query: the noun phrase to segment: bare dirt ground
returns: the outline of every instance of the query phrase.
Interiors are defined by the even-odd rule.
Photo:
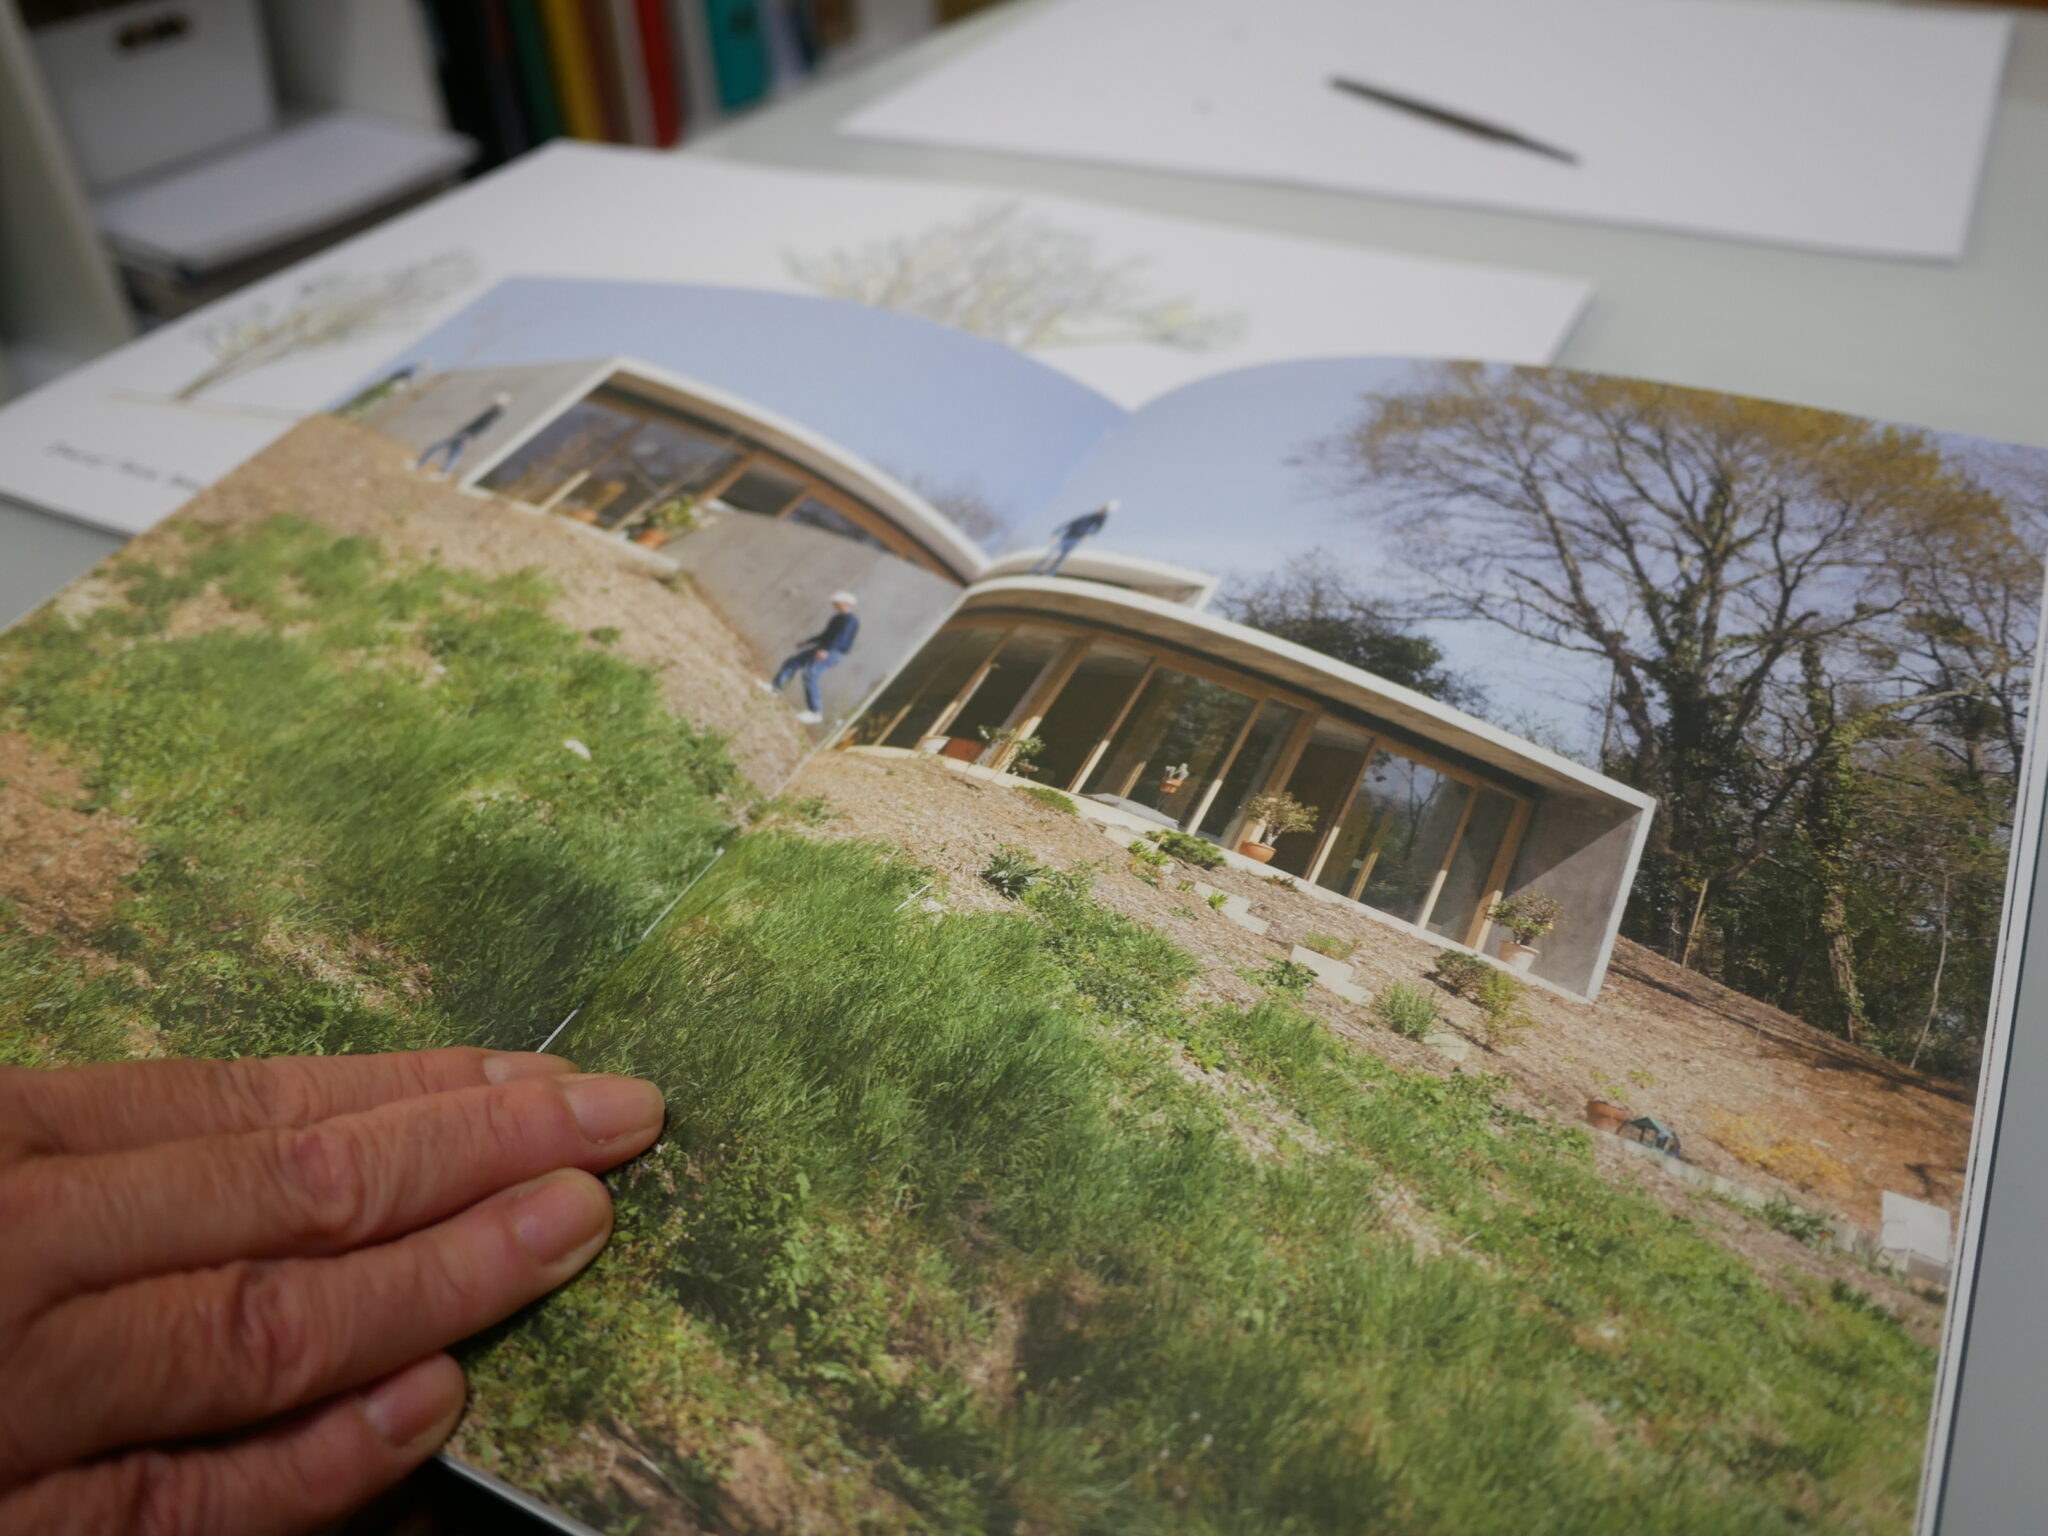
[[[1463,1066],[1374,1024],[1370,1012],[1312,987],[1307,1003],[1340,1036],[1402,1067],[1505,1075],[1518,1107],[1578,1123],[1592,1097],[1615,1099],[1680,1131],[1687,1160],[1748,1186],[1875,1230],[1885,1188],[1955,1207],[1970,1133],[1969,1089],[1904,1070],[1622,941],[1599,999],[1587,1005],[1529,986],[1523,995],[1530,1026],[1491,1046],[1477,1005],[1434,988],[1445,1024],[1474,1045]],[[825,834],[872,838],[901,847],[944,876],[946,903],[956,909],[998,909],[1006,902],[977,876],[1001,845],[1022,845],[1040,861],[1064,867],[1086,860],[1098,865],[1097,894],[1116,908],[1174,938],[1204,963],[1194,997],[1243,1004],[1264,995],[1240,973],[1266,967],[1312,934],[1357,945],[1350,957],[1357,982],[1375,995],[1392,981],[1428,984],[1440,945],[1244,871],[1169,869],[1157,887],[1140,879],[1096,824],[1047,808],[1008,783],[977,778],[925,758],[833,751],[805,768],[792,792],[823,797],[838,814]],[[1820,1274],[1850,1274],[1867,1290],[1878,1278],[1849,1256],[1802,1246],[1596,1136],[1602,1169],[1707,1222],[1751,1256]],[[1182,885],[1195,879],[1246,897],[1272,927],[1260,937],[1234,924]],[[1927,1306],[1903,1287],[1888,1287],[1910,1314]]]
[[[403,447],[364,427],[328,415],[304,420],[254,460],[192,500],[178,518],[129,545],[131,554],[176,565],[183,549],[178,524],[234,529],[287,513],[341,533],[371,537],[385,552],[493,576],[534,568],[547,574],[558,590],[548,609],[557,620],[586,633],[603,627],[619,630],[616,653],[657,670],[665,700],[678,715],[725,737],[735,760],[751,782],[766,791],[780,784],[809,751],[809,740],[784,702],[762,696],[752,685],[758,667],[748,648],[680,576],[673,576],[626,548],[572,524],[469,494],[415,472]]]
[[[133,825],[126,817],[88,810],[89,792],[74,769],[33,747],[24,734],[0,731],[0,865],[0,900],[14,905],[16,919],[28,931],[74,942],[83,940],[99,926],[141,861],[141,850],[130,834]]]

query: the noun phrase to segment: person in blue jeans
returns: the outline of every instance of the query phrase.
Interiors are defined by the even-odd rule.
[[[1058,572],[1067,559],[1084,540],[1099,533],[1118,506],[1117,501],[1111,500],[1102,507],[1067,522],[1056,531],[1046,552],[1028,574],[1035,575],[1052,575]]]
[[[511,401],[510,393],[501,392],[495,395],[486,409],[447,436],[427,446],[420,454],[416,462],[416,469],[425,470],[430,460],[438,456],[442,459],[440,474],[445,478],[452,474],[456,465],[474,440],[498,421]]]
[[[813,724],[823,721],[820,676],[843,659],[854,644],[859,628],[855,594],[841,589],[830,598],[833,613],[819,632],[799,642],[799,647],[784,663],[771,682],[765,679],[758,684],[765,692],[778,693],[796,676],[802,676],[806,708],[795,717],[802,723]]]

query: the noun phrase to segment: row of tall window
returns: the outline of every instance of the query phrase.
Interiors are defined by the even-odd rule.
[[[942,736],[952,756],[981,756],[988,737],[1035,711],[1042,750],[1030,765],[1038,781],[1123,807],[1231,846],[1246,833],[1244,805],[1261,790],[1283,788],[1317,812],[1315,827],[1277,840],[1274,867],[1459,942],[1472,942],[1510,839],[1519,835],[1516,795],[1430,764],[1360,724],[1322,715],[1300,743],[1304,707],[1186,670],[1139,646],[1042,627],[967,623],[943,630],[894,680],[867,715],[861,740],[910,749]]]
[[[629,530],[672,503],[709,498],[728,510],[786,519],[879,548],[882,542],[829,499],[825,486],[794,464],[736,434],[611,386],[601,386],[533,435],[482,478],[481,484],[530,505],[586,510],[603,528]]]

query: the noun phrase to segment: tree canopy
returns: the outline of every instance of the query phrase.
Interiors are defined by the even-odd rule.
[[[1367,397],[1356,419],[1312,455],[1350,507],[1391,535],[1428,593],[1428,614],[1483,621],[1520,641],[1592,659],[1609,681],[1600,734],[1603,769],[1661,800],[1628,928],[1666,953],[1881,1050],[1962,1068],[1981,1037],[2043,571],[2029,535],[2048,457],[2014,456],[1829,412],[1568,371],[1439,365],[1404,389]]]

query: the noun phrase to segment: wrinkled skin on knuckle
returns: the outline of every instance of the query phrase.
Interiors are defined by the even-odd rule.
[[[239,1390],[238,1396],[270,1413],[303,1403],[318,1390],[331,1367],[331,1346],[317,1324],[305,1286],[292,1284],[294,1270],[261,1263],[241,1263],[224,1269],[201,1339],[211,1338],[215,1347],[190,1367],[205,1372],[211,1359]]]
[[[142,1536],[198,1536],[220,1529],[225,1513],[208,1479],[193,1475],[193,1471],[162,1452],[148,1451],[124,1457],[105,1469],[116,1490],[111,1504],[121,1515],[119,1523],[108,1527]]]
[[[295,1233],[329,1251],[339,1251],[361,1244],[375,1231],[387,1208],[389,1190],[383,1189],[376,1152],[362,1137],[329,1121],[275,1133],[272,1145],[273,1176]]]
[[[41,1102],[42,1074],[32,1069],[19,1067],[0,1067],[0,1165],[10,1164],[52,1149]]]
[[[262,1058],[240,1058],[230,1062],[223,1077],[221,1092],[237,1100],[249,1125],[303,1126],[321,1118],[322,1096],[315,1083],[312,1070],[301,1064],[266,1063]]]

